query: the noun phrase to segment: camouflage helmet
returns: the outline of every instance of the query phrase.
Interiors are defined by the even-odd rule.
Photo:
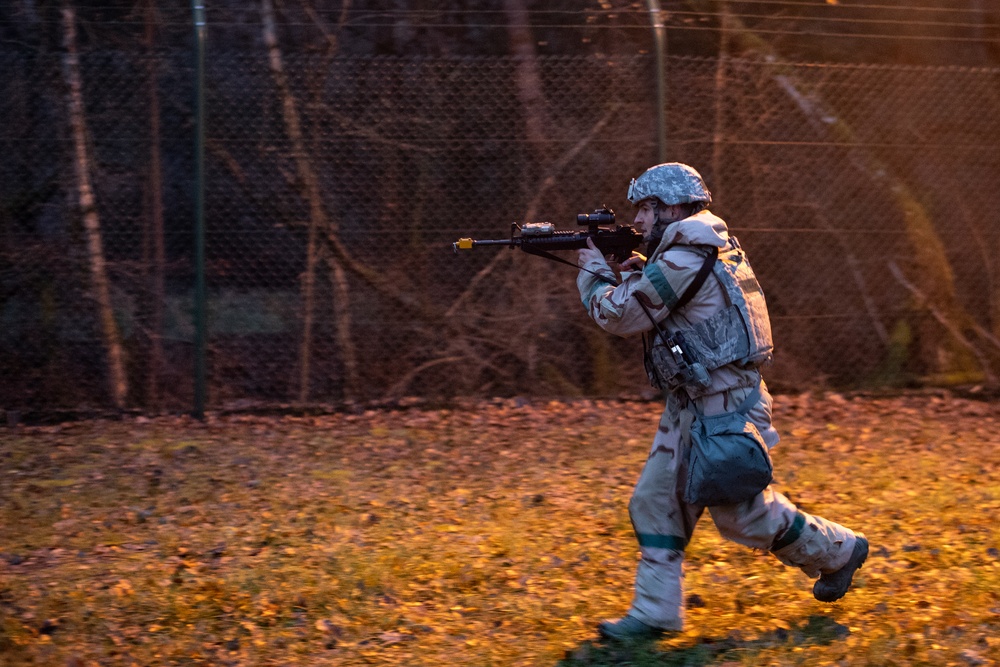
[[[711,194],[700,174],[694,168],[682,163],[672,162],[653,166],[631,181],[627,197],[632,204],[636,204],[643,200],[655,197],[665,204],[670,205],[700,202],[705,206],[712,202]]]

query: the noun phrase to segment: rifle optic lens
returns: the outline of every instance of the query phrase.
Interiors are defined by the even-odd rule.
[[[591,213],[581,213],[577,215],[578,224],[583,225],[597,224],[598,225],[613,225],[615,222],[615,216],[614,212],[605,208],[603,209],[597,209]]]

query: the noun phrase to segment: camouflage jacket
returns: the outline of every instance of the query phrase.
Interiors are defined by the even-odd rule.
[[[705,258],[690,246],[717,246],[721,251],[731,246],[726,222],[705,209],[695,215],[668,225],[660,243],[641,271],[625,272],[617,287],[585,270],[580,272],[577,282],[583,304],[594,321],[606,331],[621,336],[629,336],[653,330],[653,325],[639,304],[640,300],[661,326],[669,331],[685,329],[712,316],[727,306],[722,286],[711,276],[684,307],[676,311],[671,309],[693,280]],[[742,369],[730,364],[710,372],[711,385],[693,398],[705,415],[734,410],[760,379],[759,371]],[[770,424],[771,397],[764,386],[761,401],[750,413],[750,418],[758,427],[769,447],[777,442],[779,436]],[[693,397],[675,394],[667,394],[667,410],[679,414]],[[607,262],[595,260],[582,267],[618,282]]]

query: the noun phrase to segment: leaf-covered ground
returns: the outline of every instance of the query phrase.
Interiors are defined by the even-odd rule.
[[[849,597],[832,606],[811,599],[811,580],[770,557],[721,540],[706,514],[687,553],[688,630],[645,649],[605,647],[596,642],[595,622],[622,613],[629,603],[636,552],[625,506],[653,436],[659,407],[651,403],[494,401],[448,410],[395,410],[315,417],[225,417],[201,423],[179,418],[24,427],[0,434],[0,663],[11,665],[601,665],[610,664],[765,665],[994,664],[1000,661],[1000,537],[995,526],[1000,504],[1000,405],[936,395],[873,398],[778,396],[775,419],[785,438],[774,452],[778,487],[805,509],[865,530],[874,548]]]

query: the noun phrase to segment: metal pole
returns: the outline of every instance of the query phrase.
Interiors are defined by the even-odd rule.
[[[205,141],[204,112],[204,75],[206,20],[203,0],[192,0],[194,19],[196,50],[195,85],[195,172],[194,176],[195,222],[195,278],[194,311],[195,338],[194,353],[194,396],[193,415],[199,419],[204,419],[206,396],[206,358],[207,336],[206,308],[204,191],[204,145]]]
[[[666,76],[666,61],[667,39],[666,27],[663,21],[659,0],[647,0],[653,29],[656,53],[656,63],[658,146],[659,163],[667,162],[667,157]]]

